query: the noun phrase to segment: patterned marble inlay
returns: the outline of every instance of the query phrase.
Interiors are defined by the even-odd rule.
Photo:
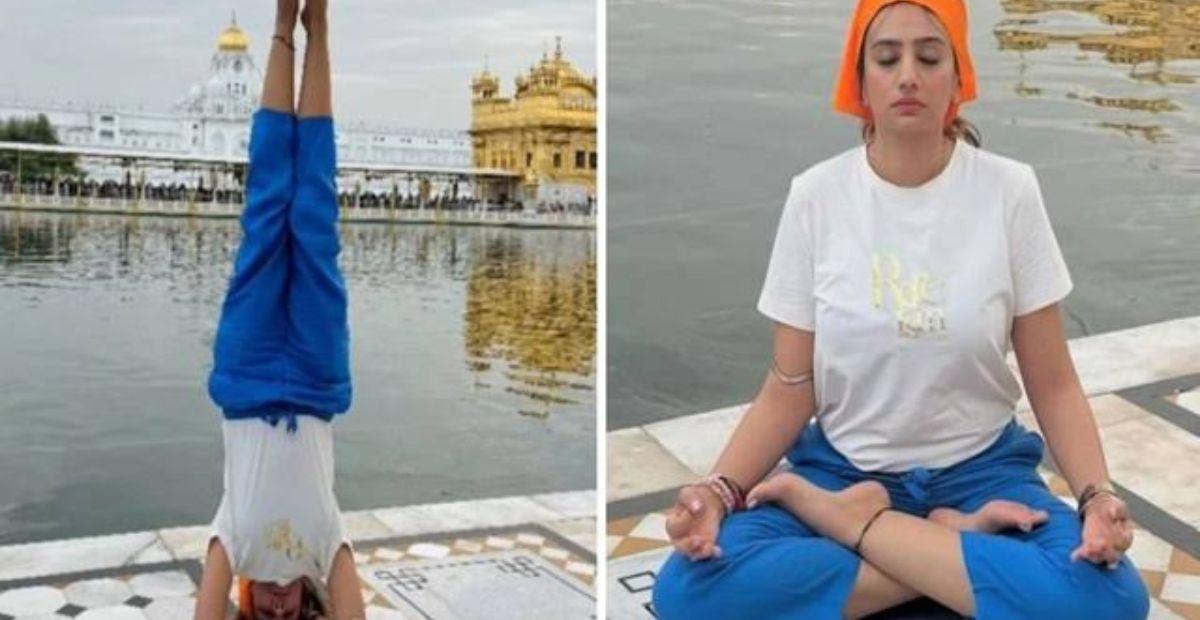
[[[449,600],[433,615],[423,616],[416,611],[437,608],[437,604],[426,601],[418,608],[398,598],[374,576],[381,566],[391,570],[416,571],[431,575],[441,569],[439,591],[449,595],[460,592],[464,598],[476,587],[488,588],[498,583],[490,571],[451,571],[459,563],[489,562],[510,568],[505,575],[537,575],[543,580],[536,585],[521,580],[488,591],[487,608],[494,617],[520,617],[523,609],[547,609],[550,617],[594,618],[596,566],[592,552],[549,528],[538,524],[401,538],[384,538],[355,543],[354,555],[367,610],[367,620],[383,620],[409,618],[469,618],[469,604]],[[128,565],[109,569],[8,582],[0,581],[0,620],[29,620],[55,618],[94,620],[174,620],[192,617],[202,567],[198,560],[182,560],[155,565]],[[237,601],[236,582],[230,589],[230,603]]]
[[[12,618],[16,620],[32,620],[42,618],[74,618],[78,620],[171,620],[190,617],[194,613],[196,584],[186,570],[158,570],[142,567],[126,567],[110,571],[110,576],[73,579],[50,576],[44,584],[6,589],[0,584],[0,618]]]
[[[1200,415],[1200,387],[1196,387],[1188,390],[1166,395],[1165,399],[1194,414]]]

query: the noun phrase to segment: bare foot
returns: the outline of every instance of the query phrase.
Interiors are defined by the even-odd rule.
[[[877,481],[866,481],[855,484],[839,492],[831,492],[821,488],[793,473],[784,472],[776,475],[754,487],[748,495],[748,501],[752,501],[754,505],[770,502],[778,503],[819,533],[847,546],[852,546],[869,519],[881,509],[890,506],[890,498],[885,487]]]
[[[975,512],[967,514],[949,507],[936,508],[928,514],[928,519],[960,531],[972,531],[988,533],[994,533],[1009,529],[1018,529],[1027,532],[1048,520],[1048,514],[1042,510],[1034,510],[1020,503],[1007,500],[991,500]]]
[[[306,31],[310,33],[324,29],[327,24],[327,16],[328,0],[307,0],[304,8],[301,12],[300,17],[301,22]]]
[[[297,16],[299,9],[299,0],[277,0],[276,17],[276,34],[285,35],[289,36],[294,29],[297,20]]]

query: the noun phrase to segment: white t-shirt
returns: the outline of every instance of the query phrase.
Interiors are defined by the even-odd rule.
[[[297,416],[297,431],[289,434],[286,419],[273,426],[257,418],[224,420],[222,424],[225,454],[224,494],[213,524],[213,535],[219,538],[230,560],[232,573],[241,577],[284,584],[304,575],[320,585],[327,579],[335,555],[343,543],[348,545],[334,492],[334,464],[332,424],[311,416]]]
[[[817,420],[833,446],[861,470],[897,472],[917,467],[940,468],[965,460],[989,447],[1012,417],[1022,389],[1006,363],[1013,319],[1063,299],[1074,286],[1046,213],[1035,173],[1028,165],[987,152],[959,140],[944,171],[920,187],[906,188],[889,183],[873,171],[861,146],[817,164],[794,179],[782,215],[758,307],[768,318],[814,333],[814,382]]]

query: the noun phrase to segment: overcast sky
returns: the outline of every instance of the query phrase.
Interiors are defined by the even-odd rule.
[[[503,95],[512,95],[514,77],[540,58],[544,48],[552,52],[555,36],[562,35],[565,55],[587,76],[596,75],[596,2],[590,0],[330,0],[335,114],[344,119],[384,121],[413,127],[467,129],[470,121],[470,81],[488,59],[491,71],[500,75]],[[97,102],[123,105],[164,112],[205,76],[220,33],[228,24],[233,10],[251,41],[250,53],[264,72],[267,46],[273,26],[275,0],[4,0],[4,34],[0,39],[0,100]]]

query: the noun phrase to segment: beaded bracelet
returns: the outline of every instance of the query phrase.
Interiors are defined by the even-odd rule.
[[[735,510],[742,510],[746,509],[746,494],[742,487],[734,480],[730,477],[723,474],[715,474],[716,478],[724,484],[731,492],[734,497],[734,506]]]
[[[733,513],[736,509],[736,500],[731,490],[713,473],[701,480],[702,484],[712,489],[718,496],[721,500],[725,508],[725,512],[726,516]]]
[[[745,494],[740,487],[728,477],[717,473],[707,475],[694,485],[709,487],[720,498],[725,509],[726,516],[734,512],[746,509]]]

